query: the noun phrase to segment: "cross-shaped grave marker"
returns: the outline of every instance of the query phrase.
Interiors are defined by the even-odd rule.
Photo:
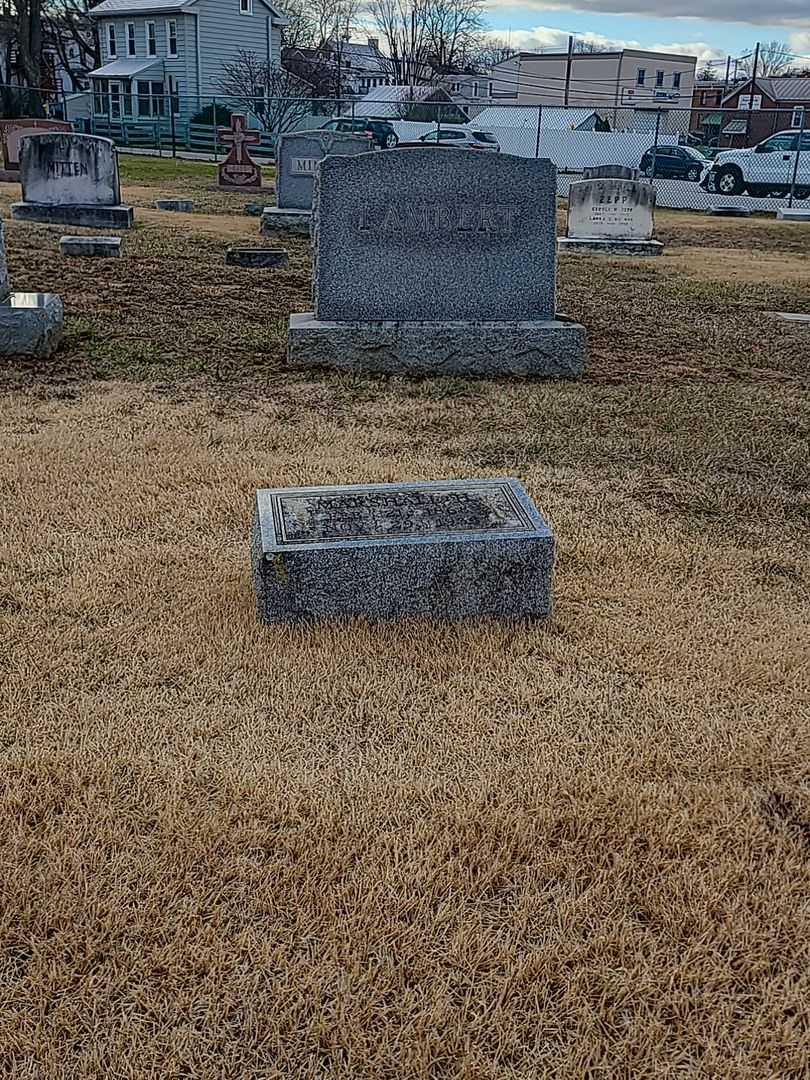
[[[218,140],[229,149],[227,158],[220,164],[218,172],[218,183],[220,187],[231,189],[250,190],[260,189],[262,185],[262,170],[251,158],[247,146],[261,143],[261,131],[246,129],[246,116],[241,114],[233,114],[230,119],[230,127],[217,130]]]

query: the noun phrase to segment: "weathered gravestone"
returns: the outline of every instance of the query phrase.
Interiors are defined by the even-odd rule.
[[[16,219],[92,227],[129,228],[133,223],[133,208],[121,204],[117,154],[114,143],[106,138],[68,133],[46,133],[27,136],[22,141],[20,164],[23,201],[12,205],[12,217]]]
[[[282,248],[259,248],[229,247],[226,253],[226,264],[254,269],[267,268],[286,268],[289,264],[288,252]]]
[[[261,220],[261,231],[266,235],[280,231],[293,232],[309,235],[312,215],[313,195],[316,167],[326,155],[350,156],[368,152],[371,146],[366,136],[322,130],[288,132],[280,136],[276,150],[276,176],[277,206],[264,209]]]
[[[583,179],[587,180],[592,179],[615,179],[636,180],[640,179],[641,174],[640,169],[618,164],[603,164],[584,168],[583,173]]]
[[[321,366],[390,372],[419,372],[436,374],[578,376],[584,367],[585,328],[556,314],[555,212],[557,171],[551,161],[458,150],[439,152],[427,147],[398,149],[352,157],[328,157],[319,165],[314,212],[313,294],[315,311],[290,316],[288,358],[291,366]]]
[[[262,188],[262,169],[250,156],[248,149],[249,145],[257,145],[261,143],[261,131],[247,129],[246,115],[233,114],[230,119],[230,127],[217,130],[218,140],[229,149],[228,155],[218,168],[218,184],[220,188],[231,191],[254,191]]]
[[[23,137],[48,131],[56,131],[69,132],[73,129],[69,122],[52,120],[41,118],[16,118],[14,119],[0,120],[0,142],[2,146],[3,166],[5,171],[12,175],[7,178],[19,181],[20,159],[20,142]]]
[[[120,237],[80,235],[82,236],[63,236],[60,240],[60,255],[72,257],[122,257],[122,241]]]
[[[552,532],[519,482],[513,479],[496,479],[268,490],[258,490],[251,543],[253,576],[259,620],[270,623],[299,622],[358,617],[389,619],[411,616],[431,616],[455,619],[479,615],[546,617],[551,613],[554,541]]]
[[[41,357],[50,356],[58,346],[63,331],[63,306],[60,297],[50,293],[11,292],[6,263],[4,229],[2,220],[0,220],[0,356],[23,355]]]
[[[653,239],[656,190],[652,184],[639,181],[606,178],[583,181],[570,185],[567,236],[559,240],[560,253],[646,256],[660,255],[664,245]]]

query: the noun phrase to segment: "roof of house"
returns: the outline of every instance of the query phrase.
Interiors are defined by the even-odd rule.
[[[538,113],[537,108],[502,105],[494,105],[484,109],[475,116],[475,123],[484,127],[488,126],[537,129]],[[552,130],[564,130],[575,129],[599,113],[594,108],[566,108],[562,106],[547,106],[542,109],[540,117],[541,129]]]
[[[763,93],[772,100],[776,102],[805,102],[810,103],[810,78],[785,76],[783,77],[767,77],[757,78],[756,83],[757,90]],[[745,83],[732,88],[723,100],[725,101],[735,95],[749,90],[752,80],[748,79]]]
[[[380,53],[379,49],[367,43],[341,42],[340,54],[344,63],[349,62],[352,69],[363,70],[374,72],[379,72],[388,68],[388,59]],[[332,48],[337,51],[335,44],[331,43]]]
[[[420,86],[382,86],[374,88],[354,103],[354,114],[360,116],[371,116],[375,118],[399,118],[402,102],[420,102],[431,101],[452,102],[450,96],[443,88],[427,85]]]
[[[103,0],[98,4],[87,13],[92,17],[133,14],[147,14],[155,12],[178,11],[193,7],[197,0]],[[270,9],[275,17],[286,20],[283,10],[278,6],[268,0],[262,0],[265,6]]]

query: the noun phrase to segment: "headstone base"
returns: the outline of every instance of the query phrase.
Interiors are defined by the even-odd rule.
[[[281,233],[290,233],[309,236],[312,214],[312,210],[280,208],[272,206],[265,208],[261,216],[260,230],[263,235],[272,236]]]
[[[456,620],[468,617],[545,618],[551,614],[554,536],[518,481],[506,479],[441,483],[372,485],[258,492],[251,539],[251,564],[259,620],[265,623],[300,623],[357,618],[384,620],[421,616]],[[352,500],[348,534],[327,539],[284,538],[279,519],[279,502],[288,499],[300,505]],[[501,525],[458,527],[458,504],[464,514],[464,500],[490,490],[496,499],[508,499],[510,521]],[[433,527],[418,528],[419,503],[437,489],[448,510],[437,510]],[[365,533],[362,527],[364,504],[374,522]],[[395,528],[399,514],[410,527],[403,531]],[[327,507],[322,515],[329,524],[330,512]],[[300,532],[316,532],[308,525]]]
[[[103,206],[99,205],[55,205],[19,202],[12,204],[11,215],[14,220],[28,221],[93,228],[127,229],[133,226],[133,208],[126,205]]]
[[[643,257],[662,255],[664,248],[663,242],[652,240],[587,239],[562,237],[557,240],[559,254],[576,254]]]
[[[67,256],[94,257],[120,257],[122,253],[122,242],[120,237],[98,236],[65,236],[60,239],[60,254]]]
[[[810,209],[790,208],[782,208],[777,211],[777,217],[780,220],[810,222]]]
[[[280,248],[229,248],[226,253],[226,264],[249,268],[284,268],[288,266],[289,260],[287,250]]]
[[[707,216],[734,217],[752,217],[752,210],[743,207],[733,206],[711,206],[706,211]]]
[[[63,305],[60,297],[54,294],[38,293],[12,292],[6,301],[0,303],[0,356],[22,355],[48,358],[56,350],[62,337],[63,327]]]
[[[400,322],[322,321],[310,312],[290,315],[287,359],[291,367],[322,367],[390,373],[414,373],[436,375],[500,376],[505,375],[574,378],[582,374],[586,350],[586,332],[583,326],[560,316],[555,319],[512,322]]]

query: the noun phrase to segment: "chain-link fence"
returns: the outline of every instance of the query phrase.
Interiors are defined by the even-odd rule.
[[[444,93],[415,88],[413,95],[388,100],[288,98],[193,98],[164,93],[163,83],[134,80],[128,83],[97,79],[92,93],[42,96],[42,112],[72,122],[76,130],[112,138],[120,148],[217,160],[226,152],[217,135],[235,112],[247,113],[250,125],[261,132],[261,142],[250,149],[259,159],[273,157],[278,136],[285,131],[321,127],[366,134],[372,147],[387,149],[402,143],[473,147],[528,157],[550,158],[558,167],[558,191],[563,197],[588,166],[611,163],[633,166],[658,189],[658,205],[696,210],[719,204],[766,211],[785,205],[810,203],[810,123],[803,106],[778,109],[687,109],[532,105],[485,99],[449,101]],[[19,105],[30,106],[32,91],[20,91]]]

